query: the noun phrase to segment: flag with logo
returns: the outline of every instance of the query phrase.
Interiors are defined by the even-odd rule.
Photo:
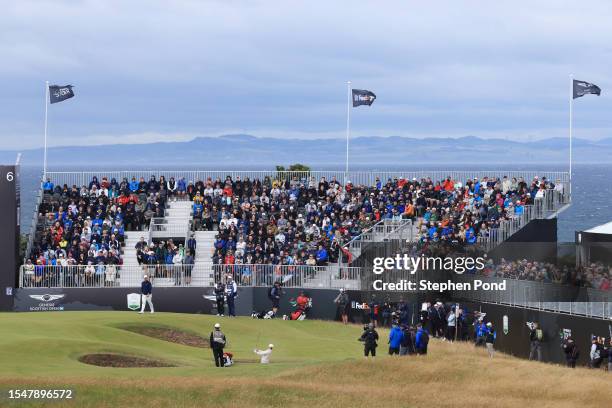
[[[573,80],[573,99],[581,97],[588,94],[601,95],[601,89],[597,85],[584,81],[577,80]]]
[[[361,106],[362,105],[366,105],[370,106],[376,100],[376,95],[372,92],[368,90],[352,89],[352,97],[353,107]]]
[[[71,85],[66,85],[62,86],[56,85],[49,85],[49,92],[50,104],[58,103],[70,98],[74,97],[74,93],[72,89],[74,87]]]

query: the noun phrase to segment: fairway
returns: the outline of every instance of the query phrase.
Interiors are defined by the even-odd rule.
[[[432,340],[429,356],[394,358],[385,356],[387,331],[381,331],[378,361],[364,361],[361,356],[362,348],[357,339],[362,331],[360,326],[317,321],[256,320],[249,318],[218,318],[214,316],[163,313],[139,315],[133,312],[61,312],[57,313],[0,313],[0,388],[74,388],[74,400],[62,402],[32,402],[0,400],[0,407],[52,406],[91,407],[248,407],[287,406],[306,403],[311,406],[328,407],[341,405],[406,407],[431,405],[443,407],[466,406],[477,407],[534,406],[607,406],[612,396],[610,381],[612,374],[586,369],[569,370],[563,367],[534,363],[499,354],[492,360],[470,344],[449,344]],[[173,328],[208,337],[213,324],[219,321],[229,340],[227,350],[234,352],[236,366],[222,369],[214,367],[211,350],[177,344],[127,331],[126,327],[148,326]],[[78,362],[79,357],[90,353],[108,353],[155,359],[171,363],[177,367],[151,368],[113,368],[92,366]],[[275,344],[271,365],[259,365],[252,351],[255,346],[264,347],[271,342]],[[454,391],[453,398],[441,397],[450,389]]]

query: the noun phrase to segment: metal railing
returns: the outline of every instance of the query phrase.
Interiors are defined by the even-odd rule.
[[[28,239],[26,247],[25,256],[23,261],[24,263],[31,252],[34,244],[34,240],[36,236],[37,227],[39,219],[39,207],[42,202],[43,198],[43,193],[42,189],[37,192],[36,202],[34,206],[34,211],[32,221],[30,225],[30,232],[28,235]]]
[[[124,178],[128,179],[144,177],[147,182],[152,175],[158,177],[163,175],[167,180],[172,176],[178,181],[181,177],[187,181],[226,179],[229,175],[233,180],[240,176],[243,180],[247,177],[251,180],[258,179],[262,181],[266,178],[273,180],[287,180],[291,179],[319,181],[322,176],[329,180],[334,178],[342,183],[346,179],[355,185],[363,185],[374,186],[378,178],[384,183],[389,179],[402,178],[412,180],[430,179],[434,181],[440,181],[450,176],[453,180],[464,182],[475,177],[481,179],[485,177],[502,179],[505,175],[509,178],[522,178],[528,181],[536,177],[545,177],[550,180],[565,183],[570,181],[568,172],[548,171],[464,170],[441,170],[395,171],[384,170],[380,171],[351,171],[347,173],[341,170],[313,171],[273,171],[225,170],[152,170],[139,170],[68,172],[64,171],[48,172],[47,176],[56,184],[72,186],[88,185],[95,175],[100,182],[103,176],[107,177],[109,181],[114,177],[119,183]]]
[[[506,220],[502,220],[498,226],[490,229],[487,236],[479,236],[477,242],[481,249],[487,252],[493,249],[505,241],[525,226],[532,220],[549,218],[570,202],[569,194],[554,190],[546,190],[543,197],[535,199],[533,205],[524,205],[522,214],[516,214],[510,219]]]
[[[154,265],[85,265],[53,266],[25,265],[20,267],[19,278],[19,288],[101,288],[124,287],[140,287],[144,275],[148,275],[154,286],[183,287],[209,287],[230,273],[240,286],[270,286],[276,281],[282,282],[284,287],[360,289],[360,278],[361,268],[349,267],[327,266],[242,264],[238,265],[175,265],[158,264]]]
[[[540,310],[602,318],[612,318],[612,291],[603,291],[591,288],[577,287],[553,283],[538,282],[497,277],[487,277],[475,275],[457,275],[452,279],[457,282],[471,283],[476,279],[489,283],[497,283],[506,282],[506,290],[501,291],[489,290],[477,290],[453,291],[453,296],[474,301],[501,304]]]
[[[390,239],[407,240],[414,241],[414,227],[412,219],[385,219],[381,220],[372,226],[363,231],[358,235],[342,246],[352,254],[355,259],[361,255],[363,245],[372,242],[382,242]]]
[[[215,281],[222,280],[223,276],[230,274],[238,284],[245,286],[268,287],[277,281],[282,283],[284,287],[323,288],[331,288],[360,289],[361,268],[355,267],[347,267],[334,265],[324,266],[292,265],[239,264],[238,264],[236,265],[213,265]]]

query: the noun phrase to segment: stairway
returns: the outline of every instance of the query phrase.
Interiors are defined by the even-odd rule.
[[[214,285],[214,276],[212,268],[212,255],[214,251],[214,244],[216,231],[195,231],[196,247],[195,263],[192,275],[192,284],[197,285],[202,285],[206,286],[210,285]]]

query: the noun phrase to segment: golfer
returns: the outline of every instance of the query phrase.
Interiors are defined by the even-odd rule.
[[[272,353],[274,346],[273,344],[269,344],[267,349],[265,350],[261,350],[255,349],[253,352],[261,357],[260,362],[262,364],[269,364],[270,362],[270,357]]]
[[[152,301],[152,285],[147,275],[144,275],[144,279],[141,285],[141,310],[138,314],[143,314],[145,310],[147,302],[150,309],[150,313],[154,313],[154,307]]]
[[[219,323],[216,323],[213,330],[210,335],[210,346],[212,350],[215,361],[215,365],[218,367],[224,367],[224,363],[223,350],[227,342],[226,338],[224,334],[221,330],[221,327]]]

